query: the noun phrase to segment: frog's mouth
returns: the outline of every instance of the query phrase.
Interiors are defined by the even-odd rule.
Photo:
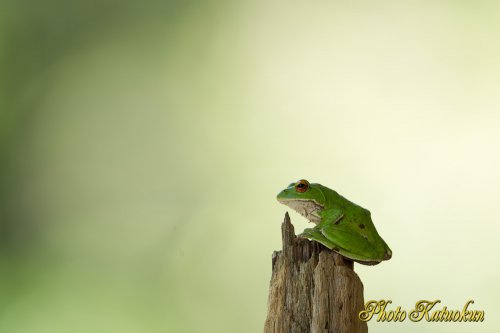
[[[311,222],[315,223],[319,223],[321,219],[319,215],[319,211],[323,209],[323,206],[319,205],[316,201],[312,200],[288,199],[279,199],[278,201],[283,204],[291,208],[300,214],[305,217]]]

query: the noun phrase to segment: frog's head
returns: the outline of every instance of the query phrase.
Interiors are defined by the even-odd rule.
[[[320,220],[319,212],[323,209],[326,200],[320,185],[318,184],[310,184],[307,180],[303,179],[296,182],[291,183],[288,187],[281,191],[277,196],[277,200],[281,203],[286,205],[293,209],[305,217],[310,221],[318,224]]]

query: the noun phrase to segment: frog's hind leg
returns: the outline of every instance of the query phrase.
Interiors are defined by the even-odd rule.
[[[336,245],[325,237],[317,228],[308,228],[303,231],[303,233],[299,234],[298,237],[306,238],[320,243],[330,249],[349,259],[365,265],[375,265],[381,262],[379,261],[370,259],[363,256],[357,255],[350,252]]]

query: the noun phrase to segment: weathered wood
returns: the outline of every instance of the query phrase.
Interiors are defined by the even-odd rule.
[[[363,308],[363,286],[358,276],[353,270],[353,262],[330,250],[319,243],[296,237],[287,212],[282,227],[282,234],[283,250],[278,252],[274,251],[272,259],[272,276],[270,284],[268,304],[268,314],[265,322],[264,333],[364,333],[368,331],[366,323],[358,319],[358,314]]]

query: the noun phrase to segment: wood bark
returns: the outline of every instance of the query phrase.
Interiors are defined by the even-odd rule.
[[[264,333],[364,333],[368,332],[367,323],[358,319],[358,314],[363,308],[363,286],[360,279],[353,269],[353,262],[334,252],[316,242],[296,237],[287,212],[282,227],[282,239],[283,247],[282,251],[274,251],[272,258],[272,276],[269,289],[268,308],[268,313],[264,328]]]

